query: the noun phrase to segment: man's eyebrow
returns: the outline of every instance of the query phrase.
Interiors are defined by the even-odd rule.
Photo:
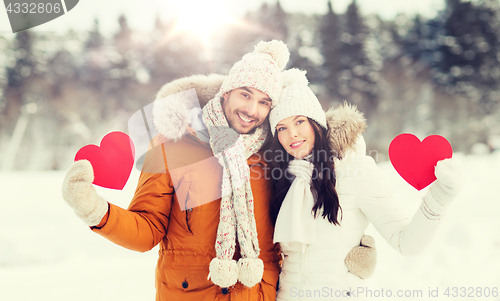
[[[240,87],[240,89],[242,89],[253,95],[254,93],[247,87]],[[261,99],[268,102],[272,102],[272,99],[268,97]]]
[[[253,93],[249,88],[245,87],[241,87],[241,89],[242,89],[253,95]]]

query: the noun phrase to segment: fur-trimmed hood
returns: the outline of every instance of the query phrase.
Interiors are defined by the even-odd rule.
[[[177,140],[187,133],[187,127],[191,127],[199,116],[193,113],[193,105],[191,97],[185,101],[159,101],[169,96],[192,89],[195,89],[200,108],[202,108],[212,99],[216,96],[219,91],[225,76],[217,74],[209,75],[195,75],[175,80],[163,86],[158,93],[156,99],[153,110],[153,116],[154,124],[158,132],[167,139]],[[326,113],[326,117],[329,129],[329,134],[333,149],[337,151],[339,157],[344,159],[350,151],[364,153],[365,149],[364,141],[361,135],[366,130],[366,121],[362,113],[357,110],[355,106],[344,103],[345,104],[330,108]]]
[[[326,113],[327,125],[328,123],[330,141],[333,148],[341,159],[347,157],[350,152],[356,153],[365,154],[366,150],[366,146],[363,138],[361,134],[366,131],[366,120],[361,112],[358,111],[355,105],[351,105],[344,103],[345,104],[330,108]]]
[[[176,141],[188,132],[187,128],[193,126],[194,121],[199,123],[198,117],[201,112],[192,109],[197,107],[195,95],[196,95],[201,109],[212,99],[217,95],[224,80],[225,76],[217,74],[211,74],[209,75],[196,75],[178,79],[164,85],[157,94],[153,109],[153,121],[157,131],[165,138]],[[191,97],[188,95],[182,95],[182,102],[177,99],[170,101],[164,98],[182,92],[188,91],[192,89],[197,93]]]

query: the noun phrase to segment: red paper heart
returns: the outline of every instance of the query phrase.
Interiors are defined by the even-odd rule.
[[[407,181],[411,185],[418,190],[421,190],[436,180],[434,169],[438,161],[443,160],[447,158],[451,158],[453,153],[451,145],[444,137],[437,135],[432,135],[427,137],[421,142],[415,135],[406,133],[399,135],[393,139],[389,147],[389,157],[392,164],[401,177]]]
[[[111,132],[104,137],[101,141],[100,146],[92,145],[88,145],[81,148],[77,153],[74,161],[85,159],[91,162],[94,173],[94,179],[93,184],[107,188],[122,190],[125,185],[130,175],[134,162],[135,149],[132,141],[128,135],[122,132]]]

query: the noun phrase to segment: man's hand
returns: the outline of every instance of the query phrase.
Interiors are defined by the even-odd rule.
[[[63,184],[62,191],[63,198],[75,212],[77,216],[90,226],[97,226],[108,211],[108,204],[102,197],[98,196],[92,183],[94,179],[94,175],[92,166],[88,160],[81,160],[80,161],[74,162],[67,171]]]

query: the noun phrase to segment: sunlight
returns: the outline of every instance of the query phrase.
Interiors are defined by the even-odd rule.
[[[207,39],[218,26],[226,24],[233,23],[234,21],[226,11],[225,6],[220,0],[214,0],[210,1],[202,0],[186,0],[184,1],[177,1],[174,5],[178,14],[178,22],[176,28],[177,31],[190,31],[199,34],[202,38]]]

